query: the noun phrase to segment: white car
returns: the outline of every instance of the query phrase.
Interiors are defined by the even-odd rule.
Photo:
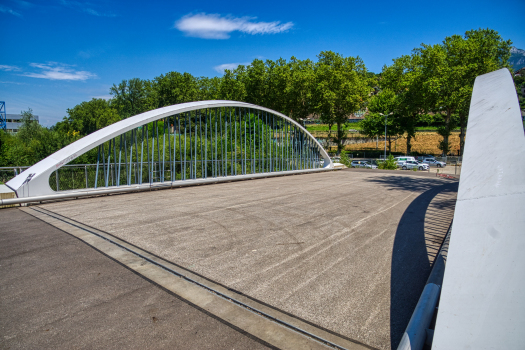
[[[439,161],[433,158],[426,158],[424,159],[423,159],[422,163],[428,164],[430,166],[434,166],[439,168],[447,166],[446,165],[446,163],[444,162]]]
[[[377,169],[377,165],[371,163],[367,161],[363,161],[356,160],[352,161],[351,166],[352,168],[356,168],[360,167],[364,168]]]
[[[420,163],[416,161],[409,161],[411,160],[404,162],[401,166],[402,169],[404,170],[413,169],[415,168],[422,171],[423,170],[427,170],[429,169],[429,165],[424,163]]]
[[[405,162],[410,161],[416,161],[416,159],[414,157],[410,156],[399,156],[395,157],[397,164],[400,168]]]

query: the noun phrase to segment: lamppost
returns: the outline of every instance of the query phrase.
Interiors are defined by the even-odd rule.
[[[380,113],[378,114],[385,117],[385,141],[384,154],[384,158],[386,161],[386,150],[387,134],[387,116],[389,116],[393,114],[393,112],[390,113],[386,115],[382,113]]]

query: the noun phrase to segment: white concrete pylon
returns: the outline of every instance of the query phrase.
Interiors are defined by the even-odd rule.
[[[525,139],[519,104],[511,75],[507,68],[476,77],[471,102],[464,155],[450,243],[432,348],[436,350],[463,349],[523,349],[525,342],[525,253],[525,161]]]

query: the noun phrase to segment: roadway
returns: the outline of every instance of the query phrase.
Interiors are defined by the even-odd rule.
[[[166,260],[259,302],[322,329],[373,348],[388,349],[397,345],[420,295],[430,271],[432,262],[452,219],[458,181],[438,178],[433,174],[412,172],[347,169],[328,173],[291,176],[67,201],[44,204],[39,207],[118,237]],[[21,285],[29,294],[12,299],[17,286],[2,294],[2,307],[20,314],[20,325],[29,323],[30,331],[10,332],[20,339],[39,339],[38,328],[44,323],[38,315],[27,315],[30,309],[11,304],[9,300],[38,299],[39,290],[51,279],[67,297],[65,304],[71,303],[81,314],[91,292],[99,293],[95,280],[85,280],[82,286],[83,298],[76,294],[75,276],[82,276],[82,269],[92,270],[90,263],[79,262],[70,266],[64,260],[59,270],[49,269],[48,277],[33,285],[25,280],[36,274],[19,265],[1,276],[2,286]],[[153,288],[146,281],[99,253],[100,268],[116,265],[113,277],[106,280],[107,285],[129,290],[137,298],[126,303],[111,299],[101,307],[99,316],[127,314],[131,304],[143,305],[147,297],[135,291],[138,284]],[[216,344],[215,348],[230,348],[229,340],[247,348],[264,347],[265,340],[256,341],[208,315],[203,314],[195,329],[225,342]],[[47,246],[44,239],[33,242],[29,238],[17,243],[31,251],[45,245],[48,256],[60,251],[61,244]],[[39,237],[41,230],[36,223],[28,228],[19,227],[13,236],[28,230],[30,237]],[[3,223],[5,216],[28,215],[15,208],[0,211]],[[162,310],[161,302],[178,299],[158,288],[158,294],[166,293],[156,308]],[[3,266],[9,259],[11,248],[5,248],[0,256]],[[184,303],[190,312],[197,314],[202,311]],[[66,312],[63,317],[64,323],[75,315]],[[128,330],[130,337],[148,336]],[[118,282],[124,275],[130,275],[129,282]],[[69,346],[80,339],[78,335],[69,340]],[[175,318],[181,314],[176,312],[165,319]],[[94,331],[101,325],[88,324]],[[17,217],[13,225],[26,219]],[[202,347],[197,339],[194,347]],[[111,322],[115,315],[104,321]]]

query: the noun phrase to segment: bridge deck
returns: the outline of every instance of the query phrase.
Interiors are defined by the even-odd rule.
[[[77,349],[81,348],[102,349],[226,349],[269,349],[263,343],[239,332],[150,283],[71,236],[58,229],[16,209],[0,209],[0,263],[1,267],[0,282],[0,349]]]
[[[46,209],[107,232],[210,279],[311,323],[376,348],[387,349],[397,345],[418,299],[430,271],[431,264],[452,219],[457,187],[457,182],[417,173],[348,170],[330,173],[295,176],[79,200],[42,205]]]

